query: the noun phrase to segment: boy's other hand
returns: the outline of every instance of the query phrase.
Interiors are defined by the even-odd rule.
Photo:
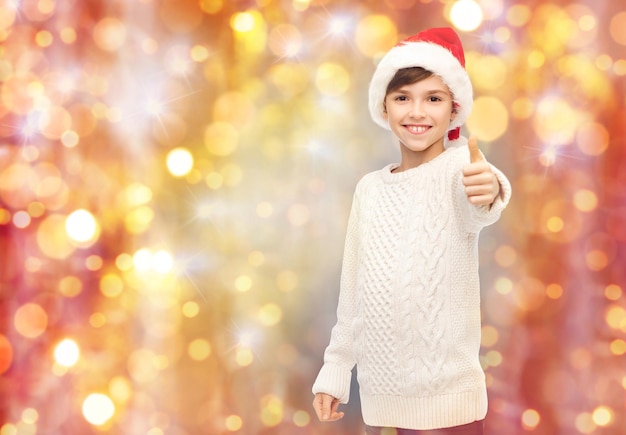
[[[500,187],[497,178],[493,173],[490,166],[485,159],[478,147],[477,139],[474,135],[470,135],[468,142],[468,148],[470,156],[470,163],[463,167],[463,183],[468,200],[471,204],[478,205],[491,205],[500,192]]]
[[[327,394],[321,393],[317,393],[314,398],[313,405],[318,418],[320,421],[327,422],[336,421],[344,417],[344,412],[337,412],[339,404],[339,400]]]

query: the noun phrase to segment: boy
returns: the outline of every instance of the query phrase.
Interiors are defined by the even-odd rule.
[[[324,364],[313,386],[315,412],[321,421],[336,421],[344,416],[336,407],[348,401],[352,367],[357,366],[363,416],[367,434],[380,434],[384,428],[395,428],[397,434],[482,434],[487,407],[486,387],[479,359],[481,329],[477,242],[479,231],[497,220],[509,201],[511,190],[509,182],[500,171],[485,161],[473,137],[468,141],[460,135],[460,128],[470,113],[473,100],[472,86],[465,70],[463,48],[457,35],[451,28],[432,28],[408,38],[391,49],[379,63],[370,84],[369,97],[370,112],[375,122],[391,131],[400,144],[401,161],[366,175],[356,186],[346,239],[336,324],[324,356]]]

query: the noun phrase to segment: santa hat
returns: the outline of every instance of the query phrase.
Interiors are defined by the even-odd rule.
[[[456,140],[460,134],[460,127],[466,120],[471,110],[473,102],[473,92],[471,83],[465,68],[464,50],[457,34],[450,28],[431,28],[405,39],[392,48],[379,62],[370,84],[369,93],[369,105],[370,113],[374,121],[385,129],[390,129],[387,121],[384,116],[384,102],[386,90],[389,83],[399,69],[414,67],[421,67],[439,76],[448,87],[452,94],[457,113],[448,130],[448,140]]]

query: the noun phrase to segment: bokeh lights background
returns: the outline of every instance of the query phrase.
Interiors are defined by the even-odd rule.
[[[464,133],[475,132],[486,157],[509,175],[515,194],[500,222],[482,233],[483,348],[480,355],[487,374],[490,402],[488,434],[626,434],[626,3],[608,0],[550,1],[478,0],[0,0],[0,435],[61,434],[360,434],[362,426],[356,389],[342,422],[320,425],[312,414],[310,389],[334,323],[343,240],[354,186],[361,176],[399,158],[390,136],[372,123],[367,112],[367,86],[379,57],[400,39],[428,27],[452,25],[460,32],[477,101]]]

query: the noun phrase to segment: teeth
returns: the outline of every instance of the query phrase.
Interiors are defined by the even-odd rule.
[[[409,125],[407,127],[410,132],[416,134],[420,134],[424,132],[429,128],[425,126],[421,126]]]

